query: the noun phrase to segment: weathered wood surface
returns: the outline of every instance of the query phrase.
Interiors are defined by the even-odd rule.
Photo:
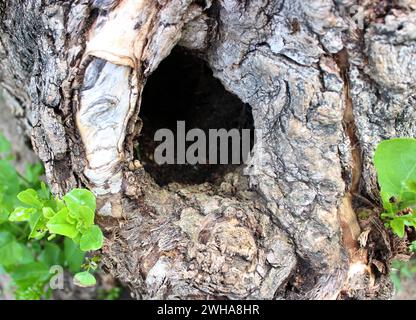
[[[199,1],[99,0],[58,1],[16,0],[0,2],[0,84],[24,134],[31,137],[34,149],[45,165],[49,182],[54,192],[60,194],[76,186],[85,185],[97,194],[106,238],[103,254],[106,267],[132,288],[137,298],[318,298],[355,297],[387,297],[391,291],[385,275],[372,275],[364,247],[357,255],[360,230],[352,204],[355,195],[360,194],[372,201],[377,200],[377,187],[371,159],[375,146],[380,140],[396,136],[415,136],[416,30],[416,5],[413,0],[389,1],[356,1],[304,0]],[[255,127],[262,129],[266,137],[261,146],[254,146],[254,154],[264,156],[256,165],[260,175],[246,177],[239,171],[228,174],[221,185],[172,185],[161,189],[141,166],[128,165],[133,161],[133,142],[140,130],[140,98],[148,77],[177,43],[204,58],[224,87],[252,107]]]

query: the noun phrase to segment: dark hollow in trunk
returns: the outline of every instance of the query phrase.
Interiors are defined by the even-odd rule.
[[[143,127],[136,145],[136,156],[142,163],[145,169],[156,181],[161,186],[174,182],[185,184],[218,183],[222,182],[221,177],[244,164],[231,164],[232,139],[228,138],[228,164],[220,164],[219,149],[217,153],[217,164],[209,164],[210,149],[208,145],[209,129],[238,129],[240,133],[242,129],[250,129],[250,147],[252,147],[254,138],[254,125],[250,106],[244,103],[236,96],[225,89],[219,80],[213,77],[212,71],[205,61],[188,51],[180,47],[176,47],[168,57],[162,61],[154,73],[149,77],[143,91],[141,107],[139,116],[143,122]],[[178,149],[177,140],[177,121],[184,121],[186,132],[191,129],[196,128],[203,130],[207,138],[206,163],[188,164],[177,164],[176,157]],[[153,140],[156,131],[164,128],[171,130],[175,135],[175,164],[166,164],[158,165],[153,158],[155,148],[161,143]],[[189,147],[194,141],[187,141],[185,147]],[[239,142],[241,147],[243,135],[240,134]],[[241,151],[241,158],[248,156]]]

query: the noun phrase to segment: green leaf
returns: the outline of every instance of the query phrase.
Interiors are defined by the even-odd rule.
[[[18,207],[10,214],[9,219],[9,221],[16,222],[29,221],[31,217],[31,216],[35,214],[37,210],[33,208],[19,207]]]
[[[389,200],[393,197],[397,198],[399,210],[409,207],[415,207],[416,203],[416,195],[414,187],[416,183],[416,140],[409,138],[398,138],[381,142],[377,148],[374,157],[374,163],[377,171],[378,179],[382,194],[383,206],[387,209],[392,205]]]
[[[6,208],[5,208],[0,205],[0,224],[4,223],[4,222],[8,221],[9,215],[9,213]]]
[[[51,194],[49,189],[43,181],[40,181],[40,190],[37,191],[40,198],[46,200],[50,200],[51,198]]]
[[[42,209],[43,205],[41,201],[39,199],[37,192],[33,189],[26,189],[18,194],[17,197],[22,203],[26,204],[38,209]]]
[[[57,197],[56,196],[54,200],[53,200],[55,204],[56,210],[56,211],[60,211],[61,209],[65,208],[65,204],[63,200],[62,200]]]
[[[16,197],[19,191],[19,183],[17,171],[15,169],[9,162],[4,160],[0,160],[0,199],[2,207],[3,207],[10,212],[13,211],[15,203],[17,202]]]
[[[35,239],[39,240],[43,238],[46,234],[48,230],[47,229],[46,225],[47,219],[38,211],[37,211],[33,214],[32,214],[29,220],[29,223],[31,227],[31,232],[29,236],[29,239]]]
[[[39,256],[39,260],[45,264],[45,265],[49,266],[62,264],[61,248],[56,244],[54,243],[46,242],[44,246],[44,248]]]
[[[25,177],[28,182],[35,186],[39,185],[40,181],[40,176],[44,173],[44,169],[42,165],[39,163],[34,163],[36,164],[32,164],[26,165],[25,169]]]
[[[402,219],[403,219],[406,226],[415,226],[415,224],[416,226],[415,221],[416,223],[414,214],[407,214],[399,217]]]
[[[103,243],[103,235],[101,229],[96,225],[92,225],[86,232],[82,234],[80,241],[80,247],[82,251],[84,251],[97,250],[101,248]]]
[[[33,262],[35,262],[35,256],[36,254],[32,248],[30,248],[26,245],[21,245],[21,246],[23,250],[22,259],[20,259],[18,263],[21,264],[25,264]]]
[[[86,271],[85,271],[83,272],[82,272],[75,274],[74,279],[74,284],[81,287],[88,287],[95,286],[96,284],[96,280],[94,276],[90,273]]]
[[[96,200],[94,195],[91,191],[84,189],[73,189],[73,190],[66,194],[63,198],[67,206],[70,211],[76,214],[78,214],[81,209],[79,208],[85,206],[89,208],[94,212],[95,212],[96,206]]]
[[[79,209],[79,214],[78,219],[83,222],[83,227],[88,229],[88,228],[94,224],[94,215],[95,217],[94,211],[92,211],[89,207],[83,206],[82,205]]]
[[[0,265],[4,266],[8,266],[16,264],[22,259],[23,255],[23,248],[21,244],[16,241],[15,236],[11,233],[7,231],[0,231]]]
[[[42,209],[42,213],[45,218],[49,220],[50,219],[55,216],[56,212],[51,208],[49,207],[45,207]]]
[[[404,235],[405,231],[405,224],[403,219],[402,219],[397,218],[390,221],[390,225],[394,233],[400,237],[401,239]]]
[[[30,287],[34,283],[40,281],[46,281],[50,277],[49,268],[42,262],[31,262],[33,263],[24,264],[16,266],[11,274],[12,278],[19,286]]]
[[[71,224],[67,221],[68,213],[68,209],[64,208],[65,209],[62,209],[51,218],[46,225],[46,226],[49,230],[50,233],[60,234],[61,235],[66,236],[70,238],[73,238],[77,236],[78,232],[75,226],[76,225]]]
[[[66,264],[71,272],[75,273],[80,271],[81,267],[83,261],[85,256],[84,252],[81,251],[78,244],[75,243],[72,239],[66,238],[64,240],[64,257]]]
[[[79,246],[81,237],[82,235],[83,234],[79,233],[77,233],[79,234],[75,237],[71,239]]]

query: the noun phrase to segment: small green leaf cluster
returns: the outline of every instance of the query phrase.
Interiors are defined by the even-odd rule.
[[[399,237],[404,237],[406,227],[416,227],[416,212],[413,211],[416,207],[416,139],[408,138],[398,138],[396,139],[386,140],[380,143],[377,148],[374,157],[374,162],[377,173],[380,189],[381,198],[384,210],[382,217],[385,221],[386,226],[390,228]],[[416,243],[411,243],[410,250],[416,249]]]
[[[96,284],[96,280],[94,276],[91,273],[91,271],[95,271],[98,267],[98,265],[100,261],[100,257],[99,256],[95,256],[91,258],[86,257],[86,261],[82,266],[82,267],[85,271],[77,273],[74,278],[74,282],[79,286],[84,287],[94,286]]]
[[[96,204],[94,195],[89,191],[85,189],[74,189],[68,193],[61,199],[52,195],[42,182],[42,188],[38,191],[29,188],[19,193],[17,197],[23,205],[15,208],[8,218],[10,222],[28,222],[30,226],[30,230],[29,239],[34,239],[39,240],[48,235],[49,241],[57,235],[61,235],[69,238],[79,245],[82,251],[98,250],[102,247],[103,237],[101,230],[97,225],[94,225],[94,219]]]
[[[101,249],[103,236],[99,227],[94,224],[94,218],[96,206],[95,196],[89,191],[84,189],[75,189],[66,194],[62,199],[53,196],[47,187],[40,178],[43,173],[43,167],[39,164],[27,165],[24,174],[19,173],[14,166],[10,143],[0,134],[0,273],[4,272],[8,274],[12,280],[15,297],[19,299],[33,299],[48,298],[52,291],[46,286],[53,275],[50,271],[51,266],[60,265],[72,272],[76,273],[74,281],[83,286],[95,285],[95,278],[90,272],[96,269],[88,267],[86,271],[81,272],[86,251]]]

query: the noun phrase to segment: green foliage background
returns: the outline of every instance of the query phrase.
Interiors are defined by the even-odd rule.
[[[52,266],[59,265],[76,274],[74,280],[78,285],[85,286],[95,285],[96,281],[91,272],[97,268],[98,258],[88,259],[84,265],[85,252],[100,249],[103,241],[103,236],[99,227],[94,224],[94,218],[96,206],[95,196],[89,191],[85,189],[74,189],[61,199],[54,197],[41,179],[43,168],[41,164],[28,164],[23,175],[14,168],[10,143],[0,134],[0,272],[6,273],[11,277],[13,290],[16,299],[38,299],[50,297],[51,291],[49,281],[53,275],[50,271]]]
[[[374,163],[376,168],[382,203],[384,211],[381,216],[383,219],[387,228],[391,228],[392,232],[400,238],[404,238],[406,234],[406,227],[412,228],[416,228],[416,213],[414,210],[416,207],[416,139],[410,138],[395,138],[397,139],[386,140],[380,143],[377,148],[374,157]],[[401,288],[400,281],[402,277],[409,278],[416,272],[415,261],[410,261],[393,261],[391,277],[397,290]],[[409,246],[409,252],[416,252],[416,241],[412,241]]]

